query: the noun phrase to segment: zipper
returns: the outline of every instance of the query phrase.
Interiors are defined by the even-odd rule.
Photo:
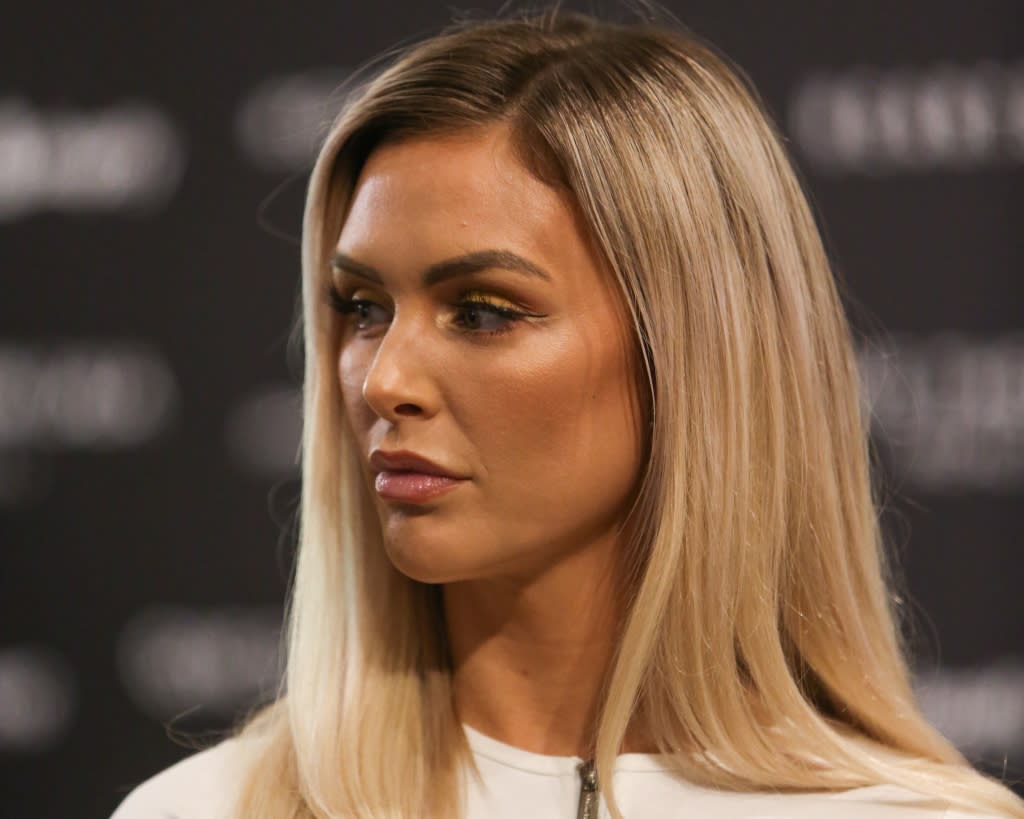
[[[594,761],[590,760],[582,763],[577,766],[581,781],[577,815],[577,819],[597,819],[599,794],[597,773]]]

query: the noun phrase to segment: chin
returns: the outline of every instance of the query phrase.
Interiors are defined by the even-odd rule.
[[[461,544],[480,544],[480,538],[456,518],[439,516],[436,508],[408,504],[379,509],[384,551],[391,564],[402,574],[421,583],[434,584],[447,583],[472,577],[479,561],[479,549],[469,554],[462,550]]]
[[[473,575],[473,566],[466,566],[463,556],[452,553],[450,541],[439,543],[436,538],[427,538],[413,537],[406,534],[397,536],[393,535],[385,535],[384,542],[385,553],[396,570],[413,580],[428,584],[442,584],[466,579]]]
[[[425,559],[419,555],[410,555],[400,550],[388,550],[388,558],[397,571],[411,579],[426,584],[444,584],[466,579],[466,576],[442,560],[433,560]]]

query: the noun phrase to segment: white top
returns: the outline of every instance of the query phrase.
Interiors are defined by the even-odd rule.
[[[614,767],[614,782],[619,805],[626,819],[807,819],[978,819],[978,815],[940,807],[934,802],[901,787],[882,785],[844,791],[801,794],[762,794],[738,793],[695,786],[673,775],[658,755],[630,753],[619,755]],[[480,786],[472,776],[468,778],[466,819],[576,819],[580,787],[579,758],[537,754],[501,742],[464,725],[464,729],[484,783]],[[185,759],[147,780],[128,795],[110,819],[223,819],[229,815],[233,783],[238,782],[239,740],[228,740]],[[599,819],[610,819],[603,798],[600,804]]]

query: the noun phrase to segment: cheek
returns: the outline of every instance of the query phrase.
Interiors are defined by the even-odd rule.
[[[362,397],[362,391],[368,364],[365,356],[355,346],[344,346],[337,357],[336,373],[341,393],[345,413],[356,433],[367,430],[373,423],[372,411]]]
[[[490,385],[481,395],[471,435],[479,446],[486,473],[494,484],[509,492],[505,497],[521,510],[528,504],[533,513],[581,510],[589,503],[613,505],[632,488],[640,465],[639,422],[633,410],[631,377],[622,352],[604,339],[574,335],[553,344],[548,336],[534,349],[519,349],[515,361],[490,367]]]

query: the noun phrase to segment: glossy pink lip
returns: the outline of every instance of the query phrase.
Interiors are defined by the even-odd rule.
[[[375,481],[375,488],[381,499],[417,503],[435,498],[453,489],[464,481],[460,479],[417,472],[400,472],[384,471],[377,474]]]
[[[380,497],[389,500],[417,503],[438,497],[453,489],[466,479],[414,452],[402,450],[389,452],[377,449],[372,452],[370,458],[370,467],[376,473],[375,488]]]

